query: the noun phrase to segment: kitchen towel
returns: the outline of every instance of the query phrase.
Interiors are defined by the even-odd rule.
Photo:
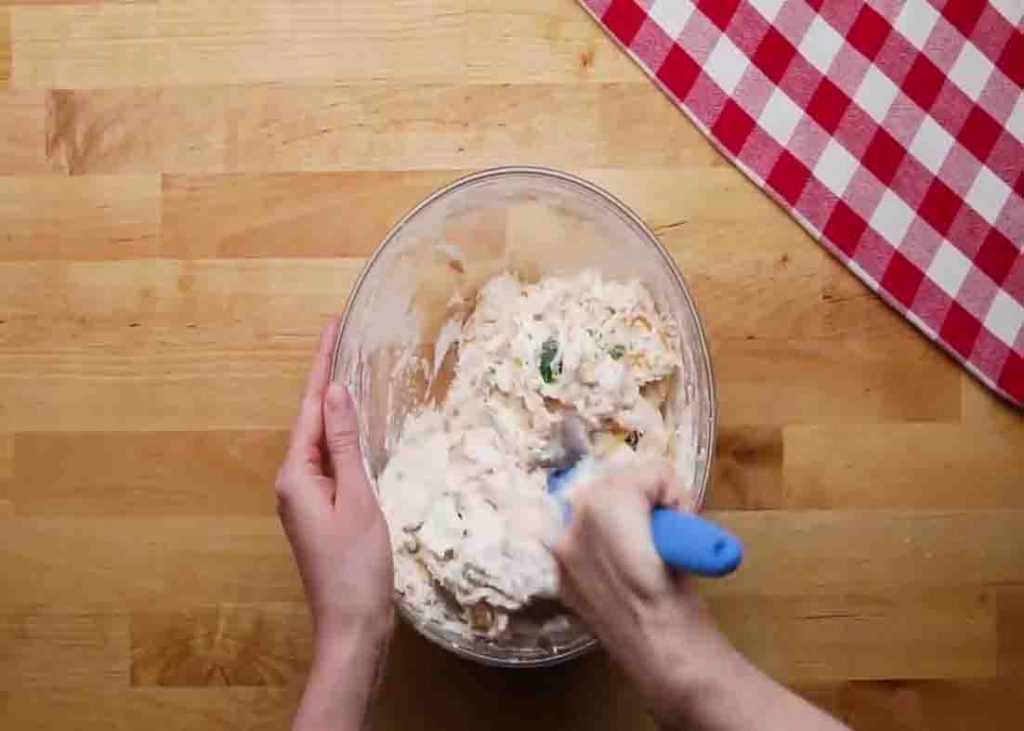
[[[719,149],[873,290],[990,387],[1018,406],[1024,406],[1024,32],[1024,0],[877,1],[845,0],[579,0],[593,16]]]

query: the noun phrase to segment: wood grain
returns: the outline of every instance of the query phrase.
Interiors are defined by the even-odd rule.
[[[181,2],[153,3],[143,9],[112,5],[64,10],[15,8],[19,29],[16,52],[23,62],[14,81],[21,86],[66,88],[286,81],[326,79],[388,81],[397,80],[491,82],[528,80],[541,83],[640,80],[642,72],[606,42],[600,30],[571,4],[434,0],[428,3],[399,2],[383,5],[362,0],[341,6],[325,2],[287,3],[273,0],[249,4],[244,14],[230,3]]]
[[[0,7],[0,85],[5,85],[10,76],[11,50],[10,27],[11,23],[10,12],[7,8]]]
[[[998,658],[996,601],[988,592],[963,591],[952,594],[941,590],[926,593],[900,592],[885,594],[802,597],[771,597],[742,596],[712,603],[712,609],[725,634],[753,661],[767,671],[792,683],[891,678],[911,679],[934,678],[961,679],[995,678]]]
[[[461,2],[454,0],[403,1],[383,4],[365,0],[350,2],[255,2],[242,5],[191,0],[130,6],[100,4],[86,7],[15,7],[12,14],[19,31],[11,44],[18,61],[11,82],[25,88],[76,88],[306,80],[315,79],[432,81],[460,78],[465,65]]]
[[[737,576],[700,586],[723,630],[756,663],[862,731],[1018,727],[1024,677],[1024,413],[1008,408],[896,315],[733,168],[571,0],[351,0],[0,1],[0,546],[0,728],[75,728],[276,729],[288,726],[312,657],[311,628],[297,571],[276,517],[271,487],[319,329],[343,304],[367,257],[393,224],[426,194],[465,173],[493,165],[540,164],[575,172],[617,194],[653,228],[680,265],[699,304],[713,355],[720,407],[719,436],[707,507],[746,542],[748,558]],[[654,729],[637,694],[600,652],[558,668],[514,674],[467,664],[399,626],[373,720],[381,729]]]
[[[74,600],[76,604],[105,609],[185,609],[215,604],[292,603],[303,601],[302,588],[283,534],[275,518],[229,517],[130,518],[86,517],[38,518],[29,516],[3,519],[2,525],[7,551],[0,558],[0,577],[11,590],[0,598],[0,614]]]
[[[73,172],[155,172],[190,174],[358,170],[461,169],[516,163],[568,167],[633,164],[723,164],[709,144],[658,94],[650,94],[649,84],[612,83],[572,86],[535,84],[505,85],[270,85],[132,90],[57,91],[48,93],[48,155],[54,166]],[[561,124],[562,116],[573,119],[573,125]],[[619,104],[628,104],[628,113],[619,112]]]
[[[968,728],[1010,729],[1014,727],[1019,719],[1019,706],[1014,700],[1020,688],[1004,680],[969,682],[937,680],[914,682],[898,681],[856,682],[844,684],[837,689],[835,711],[857,730],[940,731]]]
[[[1019,559],[1024,549],[1024,511],[1009,510],[928,512],[920,511],[757,511],[710,513],[742,536],[749,548],[744,570],[725,582],[706,582],[702,585],[709,596],[748,593],[809,596],[839,592],[862,593],[948,587],[980,587],[1020,582],[1024,577],[1024,564]]]
[[[805,698],[825,708],[859,731],[949,731],[966,728],[1015,728],[1019,711],[1014,701],[1015,686],[1003,680],[892,680],[802,684],[796,688]]]
[[[757,337],[737,339],[713,339],[711,349],[716,367],[716,380],[720,388],[721,424],[726,425],[775,425],[813,423],[932,421],[953,421],[959,415],[959,374],[934,356],[928,344],[911,338],[891,342],[894,349],[888,351],[882,341],[874,346],[865,341],[851,341],[843,338],[764,340]],[[896,323],[912,336],[909,324]],[[765,391],[764,383],[772,382],[772,389]]]
[[[656,729],[635,692],[614,669],[602,653],[594,653],[564,666],[534,670],[527,673],[510,673],[463,662],[413,634],[408,628],[403,627],[397,632],[381,694],[391,699],[392,703],[378,703],[374,710],[375,728],[423,729],[440,728],[472,731],[484,717],[497,729],[514,729],[532,725],[543,728]],[[451,687],[463,689],[455,698],[451,692]]]
[[[466,13],[467,79],[472,83],[492,83],[496,80],[554,83],[600,81],[639,81],[644,79],[642,71],[605,39],[601,30],[570,3],[551,3],[544,0],[470,0],[465,3]]]
[[[0,437],[0,495],[18,515],[65,516],[240,515],[271,515],[273,505],[265,490],[267,475],[273,474],[286,447],[287,431],[250,429],[241,431],[67,432],[26,432]],[[783,507],[781,431],[756,428],[726,429],[719,436],[713,485],[707,506],[712,509],[754,510]],[[48,458],[60,454],[60,461]]]
[[[1024,506],[1020,475],[1024,473],[1024,450],[1017,434],[975,429],[953,424],[914,424],[894,425],[882,432],[870,425],[787,426],[785,432],[786,507],[845,508],[991,508]]]
[[[117,259],[153,256],[158,253],[161,209],[161,189],[159,176],[94,176],[87,178],[69,178],[10,176],[0,178],[0,223],[4,245],[0,258],[9,260],[68,259]]]
[[[996,595],[996,602],[998,626],[998,652],[999,670],[1001,675],[1019,680],[1024,679],[1024,588],[1019,585],[1000,587]]]
[[[56,5],[68,6],[71,5],[93,5],[103,3],[135,4],[152,3],[160,1],[158,0],[0,0],[0,6],[33,6]]]
[[[41,92],[29,92],[7,89],[0,85],[0,175],[11,175],[46,173],[52,170],[47,154],[47,123],[46,96]]]
[[[118,518],[78,516],[43,518],[28,516],[5,519],[2,527],[11,553],[0,557],[0,574],[14,590],[0,598],[0,610],[60,601],[61,595],[74,595],[79,602],[106,604],[170,603],[176,605],[300,601],[302,594],[283,535],[275,517],[154,517]],[[728,581],[703,584],[708,596],[810,596],[983,588],[1024,581],[1024,567],[1018,559],[1024,549],[1024,510],[931,513],[920,511],[873,513],[860,511],[742,511],[710,514],[744,537],[748,547],[745,569]]]
[[[262,604],[255,606],[226,606],[204,607],[176,612],[135,612],[131,618],[131,685],[136,686],[276,686],[301,684],[312,658],[312,623],[305,604]]]
[[[1024,411],[1007,408],[1006,403],[977,381],[966,374],[961,374],[961,400],[962,422],[969,427],[998,431],[1011,435],[1024,433]]]
[[[74,719],[76,728],[90,731],[115,728],[144,728],[157,727],[171,731],[186,731],[198,728],[277,731],[288,726],[299,698],[300,688],[201,688],[140,688],[108,690],[71,689],[67,690],[25,690],[5,696],[4,719],[12,728],[31,730],[50,729]]]
[[[3,342],[11,351],[22,348],[70,348],[103,345],[109,354],[122,349],[144,354],[148,346],[203,343],[215,346],[247,337],[249,344],[277,332],[282,343],[316,334],[328,315],[342,310],[354,279],[362,269],[363,259],[334,258],[330,260],[272,259],[181,261],[176,260],[79,262],[45,261],[0,263],[0,286],[6,294],[0,312],[4,321]],[[62,297],[52,297],[53,287],[60,287]],[[302,351],[309,343],[299,341],[296,351]]]
[[[951,595],[945,592],[853,595],[842,594],[811,597],[763,597],[747,595],[714,599],[710,607],[725,634],[759,666],[791,682],[900,677],[906,679],[939,678],[972,679],[996,677],[998,660],[996,599],[988,592],[974,590]],[[262,604],[242,607],[211,607],[175,612],[132,612],[132,685],[284,685],[301,682],[310,661],[311,627],[304,605]],[[417,644],[399,634],[406,645],[393,649],[396,656],[415,652],[418,664],[429,662]]]
[[[129,648],[128,617],[112,613],[102,613],[86,610],[32,608],[0,615],[0,691],[28,689],[115,689],[124,687],[128,679],[127,655]]]
[[[721,395],[722,424],[776,426],[788,423],[897,420],[958,420],[960,407],[959,375],[935,354],[932,345],[913,335],[912,327],[896,316],[820,247],[793,248],[792,240],[803,236],[797,224],[787,219],[775,220],[776,207],[756,189],[735,179],[734,171],[691,167],[686,169],[588,170],[584,173],[619,195],[644,217],[675,256],[694,291],[710,337]],[[766,217],[776,222],[771,226],[759,225]]]
[[[0,433],[0,484],[8,483],[13,478],[14,472],[14,435],[9,433]]]
[[[189,176],[166,176],[163,189],[162,254],[179,259],[208,258],[369,256],[392,227],[403,216],[432,191],[460,176],[457,171],[357,173],[289,173],[258,175]]]
[[[247,430],[243,431],[181,432],[139,432],[133,431],[70,433],[23,432],[0,442],[8,444],[7,470],[0,459],[0,494],[20,516],[90,515],[94,516],[273,515],[273,501],[265,489],[266,476],[273,473],[286,449],[287,432]]]
[[[259,260],[242,261],[65,263],[41,262],[0,265],[0,281],[8,294],[2,310],[4,351],[0,356],[0,429],[19,431],[82,431],[282,428],[290,425],[313,343],[325,319],[340,312],[362,262],[350,260]],[[58,299],[49,295],[55,285],[65,293]]]
[[[713,510],[751,510],[779,508],[783,507],[783,440],[781,427],[743,427],[720,428],[717,437],[715,458],[713,462],[712,487],[707,496],[705,508]]]

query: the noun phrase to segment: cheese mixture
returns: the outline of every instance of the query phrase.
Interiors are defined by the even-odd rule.
[[[431,619],[454,621],[462,630],[497,637],[508,627],[509,615],[535,600],[557,596],[557,567],[548,549],[562,530],[561,506],[546,490],[547,473],[567,460],[561,426],[568,412],[581,421],[597,454],[627,445],[638,453],[671,457],[675,427],[666,417],[665,403],[682,373],[676,324],[659,314],[648,291],[637,281],[605,281],[595,269],[568,276],[547,276],[535,284],[524,284],[512,275],[498,275],[481,288],[475,308],[458,331],[445,327],[446,337],[459,343],[453,378],[442,403],[410,415],[379,481],[379,497],[391,534],[397,590],[406,606]]]

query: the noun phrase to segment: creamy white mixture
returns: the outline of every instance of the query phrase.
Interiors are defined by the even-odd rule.
[[[548,470],[566,461],[561,426],[567,412],[578,413],[598,454],[627,444],[639,453],[670,457],[673,427],[663,414],[666,397],[682,373],[676,324],[659,314],[647,290],[638,281],[604,281],[595,269],[569,276],[550,276],[528,285],[508,274],[493,278],[481,289],[475,308],[458,333],[458,323],[444,327],[434,367],[439,368],[449,342],[459,342],[453,380],[441,405],[410,416],[379,480],[379,496],[391,533],[396,573],[396,589],[418,612],[438,618],[459,606],[465,629],[497,636],[507,627],[508,615],[536,599],[557,595],[557,569],[548,547],[561,532],[561,508],[545,489]]]

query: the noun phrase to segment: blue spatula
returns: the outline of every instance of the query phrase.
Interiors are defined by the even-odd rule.
[[[664,562],[672,568],[705,577],[721,577],[729,574],[737,568],[742,561],[743,549],[741,542],[733,535],[714,523],[696,515],[659,506],[651,512],[651,535],[655,549]],[[549,473],[547,481],[549,493],[559,499],[568,521],[569,516],[568,487],[579,475],[578,462],[566,467],[553,470]]]

